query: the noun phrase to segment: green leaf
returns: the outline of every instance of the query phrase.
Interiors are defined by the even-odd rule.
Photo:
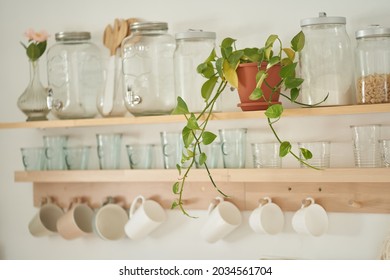
[[[32,43],[27,47],[26,52],[27,56],[33,61],[37,60],[40,56],[41,55],[39,47],[36,44]]]
[[[210,62],[206,62],[199,64],[197,68],[197,72],[203,76],[208,79],[214,76],[215,74],[213,64]]]
[[[275,56],[273,57],[269,60],[269,61],[267,65],[267,69],[269,69],[273,66],[279,63],[280,61],[280,57],[276,56]]]
[[[199,157],[199,165],[202,165],[206,162],[207,158],[206,154],[203,152],[202,152]]]
[[[299,95],[299,89],[297,88],[292,88],[290,92],[290,97],[292,102],[296,101]]]
[[[192,129],[191,129],[186,126],[185,126],[182,131],[182,140],[183,138],[184,147],[187,148],[191,145],[194,140],[194,137]]]
[[[213,133],[208,131],[204,131],[202,135],[202,142],[204,145],[208,145],[211,144],[216,138],[218,136]]]
[[[172,206],[171,204],[171,209],[174,209],[178,207],[179,205],[177,201],[173,201]]]
[[[297,64],[298,63],[293,63],[282,67],[279,74],[281,78],[289,78],[287,77],[295,78],[295,71]]]
[[[286,156],[291,150],[291,146],[290,142],[286,141],[285,141],[280,144],[279,152],[279,156],[282,157]]]
[[[303,32],[301,31],[296,35],[295,35],[293,39],[291,41],[291,48],[296,52],[298,52],[302,50],[305,44],[305,36]]]
[[[221,48],[227,48],[232,46],[232,44],[237,40],[229,37],[228,37],[224,39],[223,40],[221,43]]]
[[[225,60],[223,62],[223,72],[224,76],[228,82],[232,87],[237,88],[238,86],[238,79],[236,71],[236,69],[232,67],[228,62],[229,61]]]
[[[218,77],[214,76],[215,77],[212,77],[203,84],[201,90],[201,94],[203,99],[207,102],[212,94],[214,90],[216,84],[218,80]]]
[[[269,118],[273,119],[278,118],[282,115],[283,111],[283,106],[280,104],[273,104],[265,111],[265,115]]]
[[[257,72],[256,77],[256,86],[257,88],[261,88],[262,85],[265,79],[268,77],[268,73],[267,73],[263,70],[261,70]]]
[[[244,51],[244,53],[241,59],[242,61],[251,62],[259,62],[263,59],[262,54],[258,48],[246,48],[242,51]]]
[[[295,57],[295,53],[294,50],[293,50],[290,48],[284,48],[282,49],[285,54],[286,54],[289,59],[289,60],[294,61]]]
[[[185,101],[179,96],[178,98],[177,96],[177,104],[175,108],[174,109],[171,114],[188,114],[190,113],[188,109],[188,107]]]
[[[255,88],[255,89],[251,94],[249,97],[250,100],[257,100],[261,98],[262,96],[263,98],[263,90],[262,92],[261,88]]]
[[[224,78],[223,73],[223,67],[224,59],[222,58],[218,58],[215,64],[215,67],[217,70],[219,77]]]
[[[179,192],[179,184],[180,186],[179,182],[175,182],[172,187],[172,190],[174,194],[178,194]]]
[[[39,52],[39,57],[45,52],[47,45],[47,41],[42,41],[44,42],[39,42],[37,45],[38,48],[40,53]]]
[[[268,38],[265,44],[265,46],[266,48],[271,47],[273,46],[274,42],[278,39],[278,35],[272,34],[268,37]]]
[[[216,52],[215,49],[213,49],[210,54],[208,58],[207,58],[205,62],[207,63],[208,62],[214,61],[216,56]]]
[[[185,126],[191,130],[196,130],[200,129],[199,124],[198,126],[197,120],[194,114],[192,112],[190,118],[188,118],[187,125]]]
[[[236,69],[238,65],[239,64],[241,59],[244,54],[244,51],[240,50],[241,51],[236,51],[231,54],[228,58],[228,61],[232,68]]]
[[[178,164],[176,164],[176,169],[177,169],[179,173],[179,177],[181,174],[181,166]]]
[[[307,160],[312,158],[312,154],[311,151],[304,148],[300,148],[300,151],[304,158]]]
[[[300,86],[303,82],[304,80],[300,78],[287,77],[286,79],[285,77],[284,84],[286,88],[296,88]]]

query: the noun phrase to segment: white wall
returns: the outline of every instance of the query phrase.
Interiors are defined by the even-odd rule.
[[[32,206],[32,184],[13,183],[13,171],[23,169],[19,147],[41,145],[41,135],[67,133],[74,136],[79,135],[79,141],[94,144],[94,133],[101,131],[120,131],[126,133],[125,141],[143,141],[158,143],[158,130],[177,130],[181,124],[170,124],[165,126],[154,125],[81,129],[64,129],[42,130],[38,129],[0,130],[0,259],[257,259],[265,256],[287,258],[314,259],[373,259],[378,258],[382,244],[390,229],[390,215],[348,214],[329,213],[330,226],[327,234],[319,238],[305,237],[294,234],[290,224],[292,213],[286,213],[287,222],[283,233],[276,236],[265,236],[253,234],[248,225],[248,213],[244,213],[245,218],[242,227],[224,240],[212,245],[207,244],[199,238],[199,229],[204,221],[205,211],[194,211],[199,219],[189,219],[177,212],[169,212],[169,222],[143,241],[137,242],[126,239],[109,243],[93,237],[72,241],[66,241],[58,237],[34,238],[29,235],[27,225],[37,209]],[[355,29],[375,22],[390,27],[390,2],[386,0],[365,1],[361,0],[339,1],[334,0],[294,1],[282,0],[277,2],[265,1],[198,0],[186,1],[175,0],[155,1],[105,0],[83,1],[76,0],[60,1],[56,0],[10,1],[0,0],[0,32],[1,36],[0,67],[1,100],[0,105],[0,122],[24,121],[25,117],[16,107],[17,99],[27,84],[29,77],[27,60],[19,41],[23,40],[23,32],[28,28],[47,29],[52,36],[48,44],[53,44],[55,32],[67,30],[88,30],[92,32],[95,41],[100,44],[104,27],[115,18],[139,17],[150,20],[168,21],[171,34],[191,28],[197,28],[217,32],[218,39],[228,36],[239,39],[242,45],[262,43],[269,33],[276,33],[286,40],[300,30],[299,21],[303,18],[316,16],[319,11],[326,11],[330,15],[347,16],[347,28],[353,41]],[[283,119],[278,125],[278,130],[283,132],[283,136],[292,141],[322,139],[332,141],[332,167],[352,166],[349,124],[376,123],[389,124],[389,113],[357,116],[297,118]],[[247,121],[215,122],[210,125],[215,129],[222,127],[249,127],[248,142],[273,138],[262,120],[245,120]],[[298,166],[295,161],[288,159],[284,166]],[[45,62],[41,62],[44,83],[45,81]],[[233,95],[230,108],[235,107]],[[123,161],[123,167],[127,168],[127,162]]]

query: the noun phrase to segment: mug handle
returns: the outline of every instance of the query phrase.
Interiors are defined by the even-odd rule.
[[[302,199],[301,209],[304,208],[305,208],[313,204],[315,204],[315,200],[311,197],[309,197],[305,198],[303,201]]]
[[[212,211],[216,208],[217,205],[224,201],[225,200],[221,197],[216,197],[210,204],[208,208],[208,215],[210,215]]]
[[[259,206],[258,206],[259,208],[262,207],[262,206],[272,202],[272,199],[269,197],[268,196],[261,198],[259,201]]]
[[[140,206],[141,205],[145,202],[145,198],[141,195],[140,195],[136,197],[131,204],[130,210],[129,213],[129,218],[131,219],[135,212],[139,207],[139,206],[137,207],[136,208],[138,200],[142,201],[141,202]]]

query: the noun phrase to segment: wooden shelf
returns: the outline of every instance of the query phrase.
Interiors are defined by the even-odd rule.
[[[124,117],[122,118],[106,118],[84,119],[62,120],[37,121],[33,122],[6,122],[0,123],[0,129],[25,128],[50,128],[73,127],[103,126],[116,125],[149,124],[156,124],[169,123],[184,122],[185,120],[184,116],[180,115],[165,115],[163,116]],[[386,103],[384,104],[356,105],[327,107],[305,108],[295,108],[285,109],[283,113],[283,117],[321,116],[358,114],[377,113],[390,113],[390,103]],[[249,111],[245,112],[222,112],[213,114],[211,120],[228,120],[265,118],[264,111]]]
[[[285,211],[295,211],[299,209],[302,200],[311,196],[329,212],[390,213],[390,173],[388,168],[336,168],[323,170],[303,169],[218,169],[212,170],[212,174],[219,188],[242,210],[252,210],[257,206],[260,199],[265,196],[269,196]],[[178,176],[177,170],[96,170],[74,171],[39,171],[31,172],[19,171],[15,172],[15,182],[33,182],[34,188],[34,205],[38,207],[44,198],[51,197],[65,209],[74,198],[81,197],[88,201],[92,207],[99,207],[107,197],[113,196],[127,208],[134,197],[141,194],[162,204],[165,208],[169,208],[175,197],[172,193],[172,185]],[[192,171],[185,186],[184,201],[186,209],[206,209],[211,200],[220,195],[211,184],[205,170],[196,169]]]

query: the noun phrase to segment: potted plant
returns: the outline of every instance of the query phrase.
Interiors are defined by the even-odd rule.
[[[182,169],[181,165],[177,163],[180,179],[173,184],[173,193],[179,197],[172,204],[172,208],[180,208],[184,214],[189,215],[184,208],[182,198],[186,179],[195,162],[196,155],[200,165],[204,165],[211,182],[218,192],[226,196],[217,186],[207,165],[207,155],[201,150],[201,144],[209,146],[218,136],[207,130],[207,125],[216,102],[228,85],[241,91],[244,80],[242,66],[247,67],[249,63],[255,67],[255,71],[249,79],[255,79],[252,88],[247,91],[247,100],[260,101],[263,107],[267,122],[276,139],[280,144],[279,155],[283,157],[290,154],[305,165],[314,168],[305,161],[313,156],[310,151],[302,148],[301,152],[305,159],[304,161],[293,151],[291,143],[280,138],[274,128],[274,124],[281,118],[283,111],[283,105],[275,99],[279,94],[292,102],[303,105],[297,101],[303,79],[296,77],[297,62],[295,62],[296,53],[303,49],[305,40],[304,34],[300,32],[292,38],[290,48],[284,48],[278,35],[270,35],[266,41],[264,47],[237,49],[235,44],[236,40],[231,38],[225,38],[220,45],[220,58],[214,49],[206,60],[197,67],[197,72],[206,78],[201,90],[201,94],[205,102],[205,106],[201,113],[196,115],[190,111],[186,103],[182,98],[178,97],[176,107],[172,114],[183,114],[186,118],[187,122],[181,131],[185,149],[182,156],[181,164],[186,163],[186,167]],[[270,74],[279,74],[276,80],[269,81]],[[273,49],[277,42],[278,46],[276,53]],[[289,92],[289,94],[282,93],[281,89]]]

